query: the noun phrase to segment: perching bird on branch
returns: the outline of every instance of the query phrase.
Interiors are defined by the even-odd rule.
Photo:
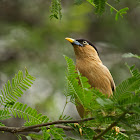
[[[70,38],[64,38],[67,40],[73,45],[74,50],[76,58],[76,67],[82,75],[83,76],[87,77],[89,84],[93,87],[99,89],[99,91],[103,93],[104,94],[108,95],[108,97],[110,97],[115,89],[115,84],[113,79],[107,67],[104,65],[103,64],[99,57],[97,49],[92,43],[84,39],[75,39],[77,40]],[[80,116],[81,117],[83,118],[84,117],[86,113],[82,105],[80,104],[76,106],[77,108],[77,110]]]

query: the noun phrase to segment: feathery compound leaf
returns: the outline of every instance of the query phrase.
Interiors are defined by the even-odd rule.
[[[56,139],[63,140],[65,136],[66,137],[66,135],[65,135],[63,129],[61,128],[57,128],[52,125],[49,127],[51,128],[50,131],[51,135],[53,135],[54,139]]]
[[[61,117],[61,120],[72,120],[71,116],[67,116],[65,115]]]
[[[27,126],[38,124],[43,123],[49,122],[47,121],[49,120],[47,116],[42,115],[41,112],[39,115],[36,110],[31,108],[32,107],[28,107],[26,106],[28,105],[24,104],[18,102],[13,105],[7,105],[5,108],[6,111],[3,113],[3,112],[1,113],[0,111],[0,117],[1,119],[3,115],[7,116],[12,113],[14,116],[15,117],[17,117],[22,118],[26,121],[24,125]]]
[[[91,139],[93,139],[93,135],[95,135],[95,133],[91,128],[83,127],[82,128],[83,133],[82,131],[83,135],[83,137],[88,140]]]
[[[50,19],[54,18],[59,19],[63,18],[62,17],[61,10],[62,9],[61,6],[61,0],[52,0],[51,5],[51,11],[50,9],[51,12]]]
[[[126,12],[130,9],[127,7],[125,8],[124,8],[120,10],[116,13],[115,20],[117,21],[120,15],[121,18],[123,18],[123,15],[128,13]]]
[[[78,79],[77,80],[78,76],[78,75],[76,71],[75,70],[75,66],[73,61],[71,61],[73,60],[67,57],[68,56],[64,56],[66,61],[67,61],[68,68],[66,69],[68,70],[66,74],[67,90],[67,95],[70,96],[71,100],[71,102],[73,102],[74,104],[75,98],[78,99],[81,104],[84,105],[84,94],[83,90],[81,86],[79,86]]]
[[[134,125],[134,124],[139,125],[140,123],[140,114],[134,114],[130,116],[128,116],[127,121],[129,124]]]
[[[127,135],[120,132],[118,134],[115,130],[111,130],[106,134],[105,133],[104,138],[108,140],[115,140],[113,139],[118,140],[129,140],[129,137]]]
[[[67,63],[68,67],[67,66],[68,73],[66,74],[70,75],[74,75],[76,78],[75,71],[76,73],[75,66],[73,60],[64,55],[64,57]]]
[[[41,129],[42,129],[43,136],[43,140],[47,140],[51,139],[50,133],[49,135],[47,128],[46,130],[46,127],[42,127]]]
[[[127,93],[135,92],[135,90],[139,89],[140,85],[140,79],[137,79],[137,78],[133,76],[134,77],[129,78],[121,83],[118,87],[117,85],[116,92],[114,94],[113,99],[118,100],[122,98],[122,97],[127,95]]]
[[[97,90],[90,87],[92,86],[88,83],[88,79],[85,77],[81,76],[80,72],[78,70],[77,74],[78,72],[79,85],[77,86],[80,86],[82,90],[81,93],[82,91],[82,95],[83,97],[81,99],[86,110],[87,109],[91,111],[94,111],[92,110],[99,108],[97,107],[101,107],[100,106],[96,99],[100,97],[105,96],[103,94],[98,91],[100,90]]]
[[[6,126],[1,122],[0,122],[0,126]]]
[[[27,69],[26,71],[26,75],[27,76],[23,77],[23,72],[21,71],[17,72],[19,73],[14,75],[16,76],[12,79],[12,85],[8,79],[7,85],[6,83],[4,87],[3,85],[3,90],[1,90],[0,100],[0,104],[3,105],[7,104],[7,102],[15,102],[23,93],[22,89],[23,90],[27,90],[33,83],[32,81],[36,80],[35,79],[35,78],[28,74]]]
[[[93,2],[95,5],[95,13],[100,14],[100,15],[104,12],[105,8],[105,4],[106,0],[93,0]]]
[[[113,8],[111,6],[110,11],[112,15],[113,12]]]
[[[96,7],[94,3],[93,4],[93,0],[87,0],[89,3],[95,7]]]
[[[22,140],[22,137],[20,135],[16,135],[16,137],[19,139],[17,140]]]
[[[127,63],[126,65],[128,68],[132,76],[136,78],[136,79],[140,79],[140,72],[136,67],[135,69],[135,65],[134,65],[130,67]]]
[[[5,119],[11,118],[11,112],[10,114],[9,110],[5,109],[1,110],[0,111],[0,120],[4,120]]]

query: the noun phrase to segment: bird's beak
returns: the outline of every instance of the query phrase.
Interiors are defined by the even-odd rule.
[[[79,43],[79,42],[72,38],[64,38],[71,43],[73,45],[83,46],[83,44]]]

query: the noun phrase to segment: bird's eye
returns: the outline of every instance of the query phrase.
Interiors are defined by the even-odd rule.
[[[89,44],[85,41],[83,41],[83,44]]]

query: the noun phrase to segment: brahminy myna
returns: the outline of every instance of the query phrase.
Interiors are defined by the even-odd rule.
[[[90,85],[95,88],[100,89],[98,90],[104,94],[106,94],[109,98],[112,94],[113,96],[113,92],[115,89],[115,84],[111,74],[107,67],[103,64],[99,57],[97,48],[90,42],[87,40],[83,39],[79,39],[65,38],[67,40],[73,45],[74,50],[76,58],[76,69],[78,69],[81,74],[87,78]],[[76,107],[79,114],[82,118],[84,117],[86,113],[82,105],[80,104],[79,103]]]

